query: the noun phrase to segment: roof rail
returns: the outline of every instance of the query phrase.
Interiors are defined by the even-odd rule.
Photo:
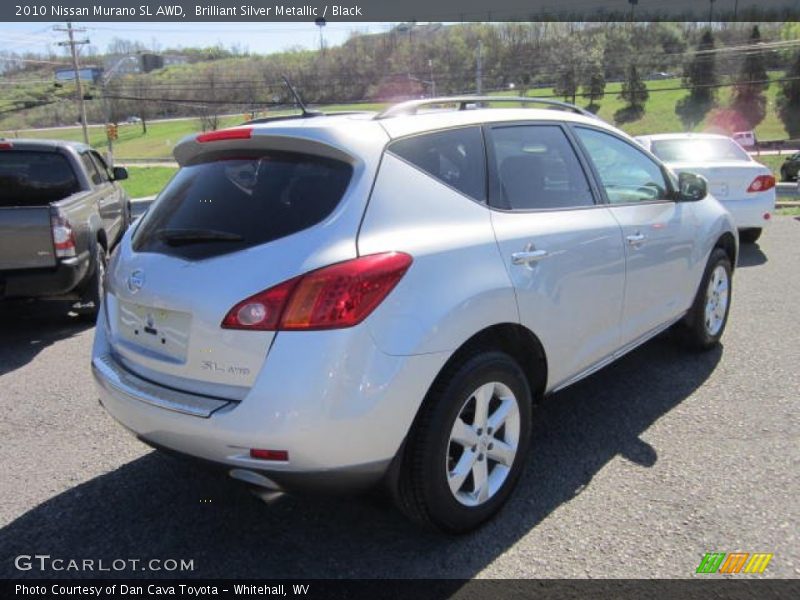
[[[465,95],[461,96],[443,97],[408,101],[393,105],[375,116],[377,120],[406,115],[415,115],[420,107],[447,104],[458,104],[459,111],[478,107],[481,103],[494,102],[502,102],[545,105],[571,111],[591,118],[598,119],[597,115],[575,105],[561,101],[543,98],[529,97],[489,96],[473,96]]]

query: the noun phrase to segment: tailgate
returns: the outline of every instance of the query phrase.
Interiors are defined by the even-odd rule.
[[[0,270],[34,269],[52,267],[56,265],[51,228],[50,211],[48,205],[38,207],[14,207],[0,208]]]

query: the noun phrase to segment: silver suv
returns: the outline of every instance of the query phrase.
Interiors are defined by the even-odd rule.
[[[384,483],[409,517],[452,533],[475,528],[501,509],[518,480],[530,441],[532,403],[577,381],[676,324],[694,348],[715,346],[726,325],[738,240],[729,214],[707,193],[704,179],[685,173],[679,179],[627,135],[569,104],[537,101],[545,107],[488,108],[488,99],[468,97],[404,103],[379,114],[322,115],[262,122],[185,138],[173,152],[182,168],[119,245],[109,264],[105,302],[97,325],[92,364],[103,407],[145,443],[222,465],[233,477],[267,489],[352,491]]]

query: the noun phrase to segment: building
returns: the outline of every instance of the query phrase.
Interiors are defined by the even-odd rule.
[[[79,69],[78,73],[81,80],[89,82],[96,83],[100,80],[103,74],[103,68],[95,66],[86,66]],[[55,79],[58,81],[71,81],[75,80],[75,72],[73,68],[60,68],[55,70]]]

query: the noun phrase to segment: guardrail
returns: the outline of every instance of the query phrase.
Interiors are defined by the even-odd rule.
[[[770,140],[758,141],[755,146],[751,151],[755,151],[757,153],[762,150],[771,151],[778,151],[780,153],[784,151],[788,153],[797,151],[800,146],[800,139],[790,139],[786,140]]]

